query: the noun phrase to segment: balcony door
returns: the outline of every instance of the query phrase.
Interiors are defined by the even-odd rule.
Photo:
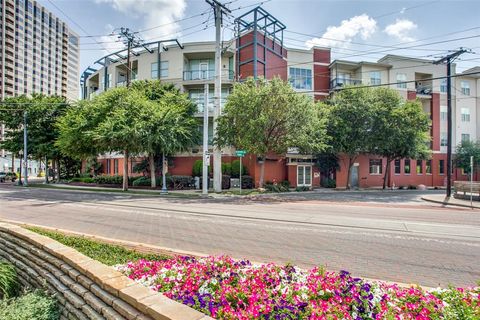
[[[310,187],[312,184],[312,166],[310,165],[298,165],[297,168],[297,186],[306,186]]]
[[[199,78],[203,80],[208,79],[209,77],[209,65],[208,61],[204,61],[206,62],[200,62],[199,65]]]

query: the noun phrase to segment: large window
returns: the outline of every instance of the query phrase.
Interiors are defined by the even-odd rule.
[[[462,94],[466,95],[470,95],[470,82],[468,81],[461,81],[461,90]]]
[[[398,159],[394,161],[394,173],[396,174],[400,174],[401,172],[401,160],[398,160]]]
[[[462,142],[466,142],[470,141],[470,134],[461,134],[461,140]]]
[[[431,174],[432,172],[432,160],[427,160],[426,163],[426,174]]]
[[[440,120],[443,121],[447,121],[448,115],[447,106],[442,106],[444,105],[440,106]]]
[[[369,173],[373,175],[382,174],[382,159],[370,159],[369,164]]]
[[[108,159],[106,161],[106,174],[110,174],[111,172],[111,161],[112,160]]]
[[[439,160],[439,174],[442,175],[445,173],[445,160]]]
[[[370,84],[375,85],[377,85],[381,84],[381,72],[377,71],[372,71],[369,73],[370,77]]]
[[[470,109],[466,107],[462,107],[461,110],[461,121],[464,122],[470,122]]]
[[[396,77],[397,81],[397,88],[407,88],[407,83],[405,82],[407,78],[406,74],[404,73],[397,73]]]
[[[305,90],[311,90],[312,88],[312,73],[311,69],[297,68],[290,68],[290,76],[289,80],[291,84],[294,89]]]
[[[423,174],[423,161],[421,160],[417,160],[416,163],[416,173],[419,174]]]
[[[168,72],[169,62],[167,61],[161,61],[160,66],[160,76],[161,78],[165,78],[168,77]],[[152,63],[151,64],[151,78],[154,79],[158,79],[158,63],[156,62]]]
[[[405,159],[404,166],[404,173],[406,174],[410,174],[411,170],[410,164],[410,160],[409,159]]]
[[[447,132],[441,132],[440,135],[440,145],[443,146],[447,146],[448,141],[448,137]]]
[[[117,175],[119,171],[117,170],[119,170],[119,166],[118,159],[114,159],[114,174]]]
[[[447,79],[443,79],[442,81],[441,79],[440,88],[440,92],[445,93],[447,92]]]

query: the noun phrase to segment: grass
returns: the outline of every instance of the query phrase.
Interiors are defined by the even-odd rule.
[[[0,300],[0,319],[5,320],[55,320],[59,319],[60,314],[57,302],[54,298],[41,291],[38,290],[33,292],[28,292],[20,296],[10,299]]]
[[[73,248],[85,255],[102,263],[110,266],[120,264],[124,264],[130,261],[135,261],[140,259],[155,260],[162,260],[170,258],[169,256],[149,253],[142,253],[117,245],[109,244],[78,236],[73,236],[54,231],[51,231],[36,227],[27,227],[27,229],[37,233],[51,238],[65,245]]]
[[[13,265],[9,263],[0,260],[0,299],[4,298],[7,299],[12,297],[18,292],[19,284],[17,278],[17,274]]]
[[[182,193],[173,191],[172,193],[171,190],[168,194],[164,194],[146,191],[138,190],[133,190],[123,191],[119,189],[115,188],[110,188],[88,187],[70,187],[58,185],[38,184],[29,184],[28,187],[33,188],[59,189],[68,190],[81,191],[94,192],[117,193],[126,194],[141,195],[153,197],[160,197],[183,198],[198,198],[202,195],[195,193]]]

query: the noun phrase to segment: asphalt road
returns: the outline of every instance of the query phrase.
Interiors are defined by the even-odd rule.
[[[281,196],[262,197],[251,199],[170,199],[87,192],[14,187],[0,184],[0,218],[64,229],[117,239],[140,242],[176,249],[209,254],[227,254],[256,261],[285,263],[290,262],[305,267],[323,265],[332,270],[348,270],[357,276],[433,286],[453,284],[458,286],[475,285],[480,278],[480,210],[443,208],[420,200],[421,193],[417,191],[375,192],[346,192],[307,194],[295,193],[287,197]]]

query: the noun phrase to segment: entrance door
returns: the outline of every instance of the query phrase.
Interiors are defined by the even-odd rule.
[[[357,188],[359,187],[358,170],[359,167],[354,165],[355,166],[352,166],[350,173],[350,184],[352,188]]]
[[[312,184],[312,166],[310,165],[298,165],[297,168],[297,186],[306,186],[310,187]]]
[[[200,80],[201,79],[207,79],[209,78],[208,71],[209,66],[208,62],[201,62],[199,65]]]

